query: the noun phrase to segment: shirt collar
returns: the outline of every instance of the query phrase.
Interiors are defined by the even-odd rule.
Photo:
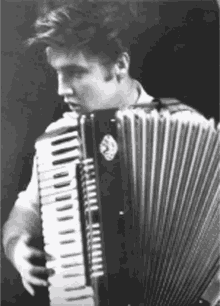
[[[141,84],[141,83],[136,80],[135,80],[137,88],[139,92],[139,97],[136,103],[137,104],[146,103],[150,103],[152,102],[154,98],[151,96],[146,93],[148,92],[146,92]]]

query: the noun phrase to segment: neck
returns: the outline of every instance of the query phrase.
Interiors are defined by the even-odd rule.
[[[139,97],[139,92],[137,86],[137,84],[134,79],[128,79],[124,84],[122,90],[122,95],[121,99],[122,103],[123,106],[127,106],[129,105],[136,104],[137,101]]]

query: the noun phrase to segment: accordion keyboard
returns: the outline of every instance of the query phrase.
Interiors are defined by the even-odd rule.
[[[39,183],[39,190],[41,201],[42,227],[45,247],[45,252],[52,256],[53,260],[47,262],[45,267],[53,269],[55,273],[49,277],[49,293],[51,305],[81,305],[94,306],[94,293],[92,287],[87,285],[85,266],[85,260],[83,250],[83,241],[80,217],[79,199],[78,194],[76,171],[77,164],[79,160],[79,151],[78,132],[73,129],[54,137],[46,137],[37,142],[36,146],[37,150],[38,177]]]

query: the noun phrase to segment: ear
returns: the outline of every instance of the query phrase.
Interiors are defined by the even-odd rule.
[[[117,75],[120,79],[127,75],[129,71],[130,63],[130,57],[128,53],[127,52],[123,52],[118,58],[115,64],[115,69],[116,77]]]

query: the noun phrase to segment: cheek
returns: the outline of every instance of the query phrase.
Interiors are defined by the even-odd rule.
[[[86,81],[82,83],[81,84],[79,88],[80,93],[83,97],[85,99],[97,99],[100,95],[102,90],[102,86],[101,88],[99,80],[91,80],[90,78],[89,82],[86,82]]]

